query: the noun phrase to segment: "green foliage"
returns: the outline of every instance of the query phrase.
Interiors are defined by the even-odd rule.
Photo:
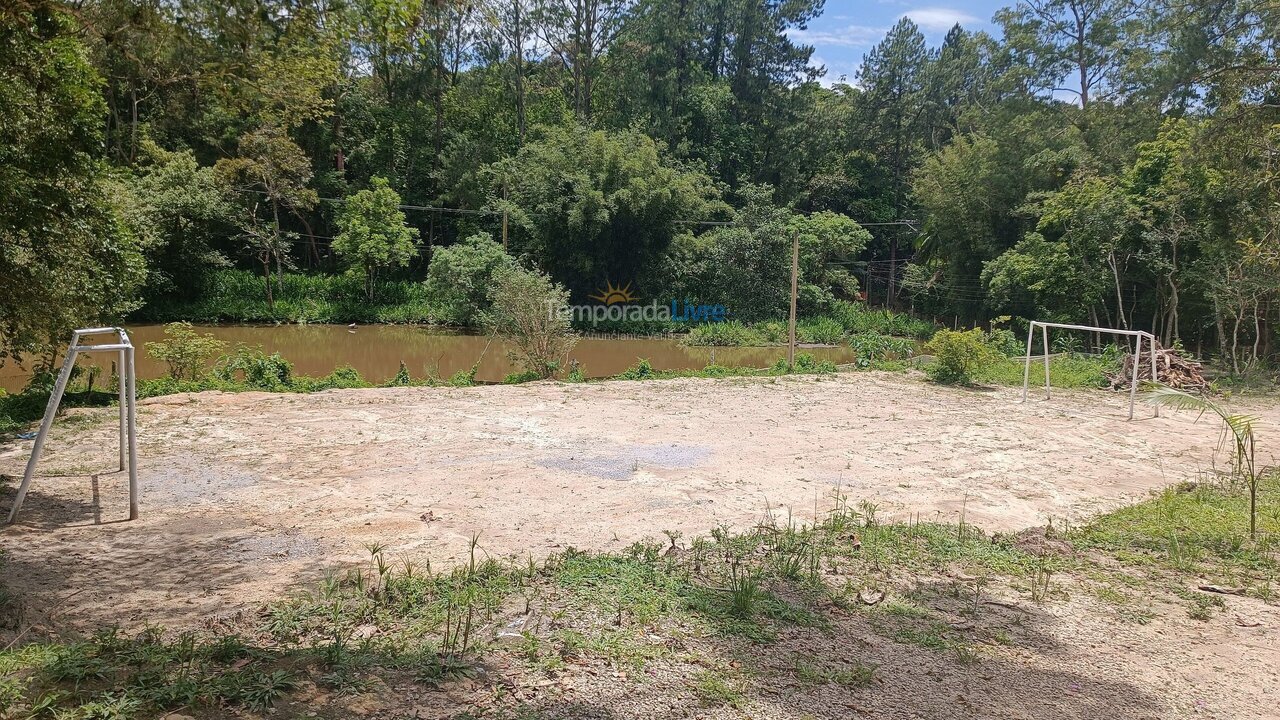
[[[101,94],[102,78],[92,65],[73,16],[61,4],[44,1],[6,5],[0,12],[0,216],[0,363],[25,354],[28,361],[50,362],[55,351],[67,344],[72,329],[118,318],[137,306],[136,295],[146,274],[141,241],[124,220],[118,199],[113,199],[100,154],[105,106]]]
[[[722,322],[708,323],[695,326],[681,339],[684,344],[694,346],[759,346],[769,344],[761,333],[735,319]]]
[[[515,267],[514,261],[488,233],[476,233],[454,245],[436,249],[431,257],[426,284],[426,297],[438,314],[439,321],[470,327],[490,308],[490,296],[495,274],[499,269]]]
[[[577,341],[577,336],[572,333],[567,312],[568,292],[541,272],[512,267],[499,269],[494,275],[490,296],[491,308],[484,316],[484,323],[488,329],[516,347],[511,357],[525,369],[543,379],[553,377],[560,369]]]
[[[833,345],[840,344],[844,337],[845,330],[841,322],[829,317],[821,316],[797,323],[797,337],[798,341],[807,343]]]
[[[940,330],[929,343],[925,345],[924,352],[934,356],[935,362],[928,367],[928,374],[934,381],[942,383],[967,385],[972,383],[975,375],[980,368],[994,360],[996,354],[986,343],[982,330],[976,328],[966,331]]]
[[[825,360],[819,361],[811,353],[796,353],[793,366],[788,364],[785,358],[779,359],[772,368],[773,372],[779,374],[833,374],[838,371],[834,364]]]
[[[289,388],[292,382],[292,364],[278,353],[265,354],[260,347],[250,347],[239,343],[232,353],[221,357],[215,364],[212,373],[216,378],[226,382],[238,382],[250,388],[273,391],[280,391]]]
[[[180,381],[185,379],[193,382],[198,381],[205,371],[205,366],[210,359],[222,351],[226,343],[217,339],[211,334],[201,334],[195,331],[189,322],[177,322],[166,325],[164,331],[166,340],[146,343],[147,350],[153,357],[166,363],[170,378]]]
[[[832,308],[832,317],[840,323],[849,335],[869,333],[926,340],[930,339],[938,328],[936,324],[901,313],[884,310],[872,310],[863,303],[837,301]]]
[[[865,369],[887,360],[899,360],[911,358],[916,347],[913,341],[903,338],[897,338],[870,332],[861,332],[850,336],[848,342],[851,349],[855,354],[855,363],[860,369]]]
[[[548,273],[578,296],[595,291],[604,281],[630,282],[652,268],[680,230],[673,221],[680,218],[704,218],[722,208],[712,181],[701,172],[685,168],[663,157],[653,139],[633,130],[610,132],[575,126],[564,128],[547,127],[539,130],[539,136],[511,157],[495,164],[489,172],[510,197],[513,252],[532,255]]]
[[[389,185],[385,178],[373,177],[370,189],[360,191],[347,198],[335,220],[340,230],[333,242],[333,250],[354,268],[363,271],[366,299],[373,300],[376,288],[375,279],[379,271],[391,267],[406,267],[416,250],[417,229],[406,226],[404,213],[399,209],[401,198]]]
[[[182,317],[194,322],[388,323],[432,323],[440,316],[428,299],[424,285],[420,282],[379,280],[375,301],[368,301],[361,279],[347,275],[331,276],[316,274],[286,273],[275,286],[273,303],[268,304],[262,294],[262,278],[244,270],[220,270],[205,275],[192,294],[183,298],[154,298],[137,315],[138,319],[153,320]]]
[[[655,370],[647,359],[640,359],[635,365],[625,370],[615,377],[620,380],[645,380],[659,377],[660,374]]]

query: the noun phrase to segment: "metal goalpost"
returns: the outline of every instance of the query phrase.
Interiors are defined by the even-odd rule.
[[[119,440],[119,470],[129,472],[129,520],[138,518],[135,352],[126,330],[120,327],[101,327],[75,330],[53,391],[50,395],[38,433],[11,511],[7,523],[13,523],[24,501],[57,410],[78,356],[83,353],[96,352],[114,352],[118,354]],[[116,334],[117,343],[81,345],[80,341],[83,336]]]
[[[1156,355],[1156,339],[1154,335],[1145,331],[1129,330],[1036,321],[1031,321],[1028,333],[1024,372],[1024,381],[1022,402],[1026,402],[1028,394],[1032,344],[1037,326],[1041,329],[1043,341],[1043,358],[1045,374],[1045,400],[1050,398],[1049,328],[1055,328],[1086,331],[1134,337],[1136,341],[1130,391],[1129,420],[1133,420],[1138,380],[1138,373],[1144,338],[1148,343],[1152,382],[1158,381],[1158,367]],[[1155,416],[1159,417],[1159,408],[1155,407]]]

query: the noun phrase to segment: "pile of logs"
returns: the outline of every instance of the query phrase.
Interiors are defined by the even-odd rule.
[[[1160,383],[1177,389],[1194,392],[1206,390],[1209,384],[1205,377],[1200,363],[1182,356],[1175,350],[1168,348],[1157,348],[1155,355],[1157,370],[1157,378]],[[1128,390],[1133,376],[1134,355],[1126,354],[1118,372],[1108,374],[1112,390]],[[1151,381],[1152,377],[1151,371],[1150,352],[1144,349],[1139,359],[1138,375],[1139,383]]]

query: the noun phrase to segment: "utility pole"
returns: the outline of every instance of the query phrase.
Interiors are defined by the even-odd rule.
[[[796,325],[798,278],[799,232],[793,231],[793,237],[790,303],[789,328],[788,367],[794,369],[796,338]]]

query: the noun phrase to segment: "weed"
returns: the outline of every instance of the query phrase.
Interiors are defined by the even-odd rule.
[[[737,683],[721,674],[710,670],[706,670],[699,673],[694,681],[694,690],[699,699],[700,703],[703,707],[711,707],[728,706],[739,710],[745,708],[746,698]]]

